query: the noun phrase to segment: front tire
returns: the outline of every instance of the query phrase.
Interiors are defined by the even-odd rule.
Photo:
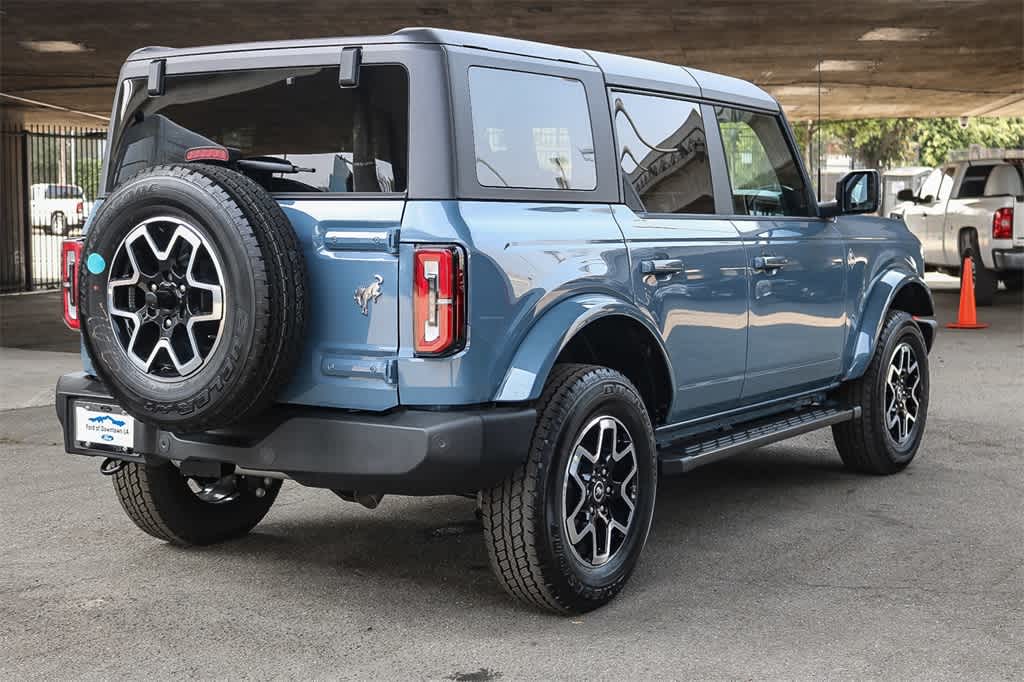
[[[620,373],[595,365],[556,365],[539,401],[537,423],[526,462],[501,485],[481,493],[484,533],[492,568],[505,590],[519,600],[546,610],[562,613],[583,613],[604,605],[616,596],[631,575],[649,533],[656,498],[657,468],[654,433],[646,408],[635,387]]]
[[[862,377],[844,384],[839,390],[837,397],[848,405],[861,407],[862,412],[859,418],[832,426],[835,444],[844,463],[851,470],[879,475],[893,474],[904,469],[915,456],[925,429],[929,399],[929,370],[926,344],[919,327],[908,313],[896,310],[889,313],[870,364]]]
[[[180,474],[176,466],[168,462],[163,464],[126,463],[112,478],[118,499],[127,515],[141,530],[154,537],[178,546],[209,545],[243,536],[259,523],[269,510],[277,496],[281,481],[268,479],[255,482],[232,476],[217,480],[191,481]],[[206,487],[199,495],[191,486]]]

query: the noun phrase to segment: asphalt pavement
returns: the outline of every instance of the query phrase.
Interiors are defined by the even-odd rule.
[[[1024,318],[1021,298],[1000,292],[996,305],[979,313],[992,328],[978,332],[941,331],[931,356],[932,400],[926,438],[914,463],[901,475],[882,478],[845,473],[824,430],[661,482],[653,531],[632,582],[611,606],[575,619],[535,612],[510,601],[491,577],[473,502],[463,498],[386,498],[374,512],[340,500],[329,492],[286,483],[275,507],[251,535],[235,542],[197,550],[174,549],[139,532],[122,512],[97,460],[63,454],[60,431],[46,393],[75,356],[0,349],[0,463],[0,679],[131,678],[307,678],[472,680],[565,679],[1022,679],[1024,670]],[[955,315],[956,293],[940,282],[936,295],[941,323]]]

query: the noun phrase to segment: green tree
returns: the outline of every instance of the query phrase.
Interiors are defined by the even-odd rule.
[[[961,126],[958,119],[950,118],[916,119],[915,141],[919,147],[919,158],[924,165],[934,166],[942,164],[950,151],[967,148],[974,143],[984,147],[1011,148],[1024,148],[1024,118],[970,118],[966,127]]]
[[[81,186],[87,199],[93,200],[97,197],[100,183],[101,163],[101,159],[93,157],[80,157],[76,160],[75,169],[75,176],[77,180],[77,184]]]
[[[1024,118],[970,118],[967,127],[962,127],[958,118],[888,119],[870,119],[822,122],[820,134],[823,145],[836,144],[848,155],[852,157],[856,166],[883,169],[903,164],[941,165],[951,151],[968,148],[972,143],[986,147],[1011,148],[1024,148]],[[815,125],[799,125],[795,131],[802,150],[816,149],[816,145],[808,145],[808,138],[818,134]],[[815,161],[808,151],[808,167],[816,166]]]

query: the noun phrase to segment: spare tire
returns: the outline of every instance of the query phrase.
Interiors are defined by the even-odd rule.
[[[85,239],[79,285],[80,315],[85,346],[98,375],[121,406],[139,420],[176,432],[196,432],[221,427],[252,416],[266,408],[293,373],[305,330],[307,277],[298,238],[281,208],[264,189],[243,175],[223,167],[199,164],[151,167],[122,184],[100,205]]]

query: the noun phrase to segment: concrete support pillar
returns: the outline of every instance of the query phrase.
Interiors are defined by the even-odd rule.
[[[31,284],[28,265],[30,256],[29,227],[27,223],[28,209],[27,145],[21,113],[6,107],[0,107],[0,293],[27,290]]]

